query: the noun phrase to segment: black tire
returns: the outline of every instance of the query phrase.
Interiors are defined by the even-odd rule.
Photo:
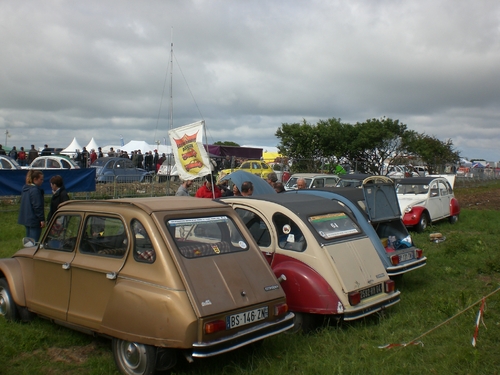
[[[454,224],[458,221],[459,217],[458,215],[452,215],[454,216],[450,216],[449,219],[448,218],[450,224]]]
[[[318,328],[318,320],[316,315],[307,313],[298,312],[294,312],[295,316],[294,317],[294,327],[286,332],[291,333],[302,333],[306,334],[311,332]]]
[[[157,349],[152,346],[123,340],[115,338],[113,338],[112,347],[114,357],[117,368],[124,374],[131,375],[152,375],[156,372],[157,353]]]
[[[7,321],[17,321],[19,318],[17,307],[12,297],[9,286],[5,278],[0,278],[0,315],[4,317]]]
[[[429,216],[425,211],[421,216],[419,222],[415,227],[416,232],[418,233],[422,233],[428,226],[430,222]]]

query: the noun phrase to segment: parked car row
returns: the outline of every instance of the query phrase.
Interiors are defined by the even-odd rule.
[[[61,205],[49,224],[39,243],[26,238],[26,246],[8,259],[0,259],[0,314],[10,320],[29,320],[35,314],[80,331],[111,338],[114,357],[118,369],[125,374],[150,374],[173,367],[180,352],[189,360],[217,355],[286,331],[310,330],[326,317],[346,321],[362,318],[398,303],[401,297],[394,278],[424,267],[427,260],[422,251],[414,244],[401,215],[399,195],[424,194],[410,191],[409,187],[425,189],[430,199],[440,199],[443,206],[452,193],[450,181],[443,177],[411,178],[413,186],[400,179],[396,187],[392,179],[381,176],[364,178],[358,188],[325,187],[241,197],[227,197],[216,200],[175,197],[117,199],[106,201],[69,201]],[[428,206],[417,210],[415,203],[408,214],[429,212],[429,220],[441,218]],[[268,184],[264,179],[254,179],[254,183]]]
[[[13,159],[7,156],[0,155],[0,169],[18,170],[21,169],[34,169],[43,170],[50,169],[50,170],[57,169],[77,169],[79,168],[74,161],[67,157],[54,155],[48,156],[40,156],[33,160],[29,166],[21,166]]]

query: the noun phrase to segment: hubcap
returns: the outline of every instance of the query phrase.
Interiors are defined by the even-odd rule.
[[[4,289],[0,289],[0,315],[5,316],[6,316],[9,308],[9,301],[6,295],[6,293]]]
[[[139,344],[131,342],[122,342],[122,349],[124,364],[134,373],[140,374],[144,371],[147,361],[145,357],[146,355],[144,348]]]

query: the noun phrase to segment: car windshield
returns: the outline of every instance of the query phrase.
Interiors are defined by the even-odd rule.
[[[205,217],[168,220],[166,225],[175,241],[179,251],[185,258],[196,258],[208,256],[213,256],[226,253],[231,253],[248,250],[248,244],[232,220],[226,216],[219,216],[215,217]]]
[[[309,221],[314,228],[321,237],[327,240],[361,233],[361,231],[356,223],[345,213],[341,212],[342,213],[333,213],[314,216],[309,217]]]
[[[397,194],[423,194],[423,195],[427,194],[429,189],[429,185],[415,184],[401,184],[397,185],[396,190]]]
[[[297,186],[297,180],[302,177],[298,176],[300,177],[291,177],[288,181],[286,185],[287,186],[292,188],[296,188]],[[304,178],[306,182],[306,186],[310,187],[312,180],[312,178]]]

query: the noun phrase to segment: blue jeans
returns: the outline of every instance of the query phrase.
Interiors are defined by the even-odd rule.
[[[25,226],[26,230],[26,236],[35,240],[35,242],[39,242],[40,237],[41,235],[42,229],[40,226],[36,227],[31,227]]]

